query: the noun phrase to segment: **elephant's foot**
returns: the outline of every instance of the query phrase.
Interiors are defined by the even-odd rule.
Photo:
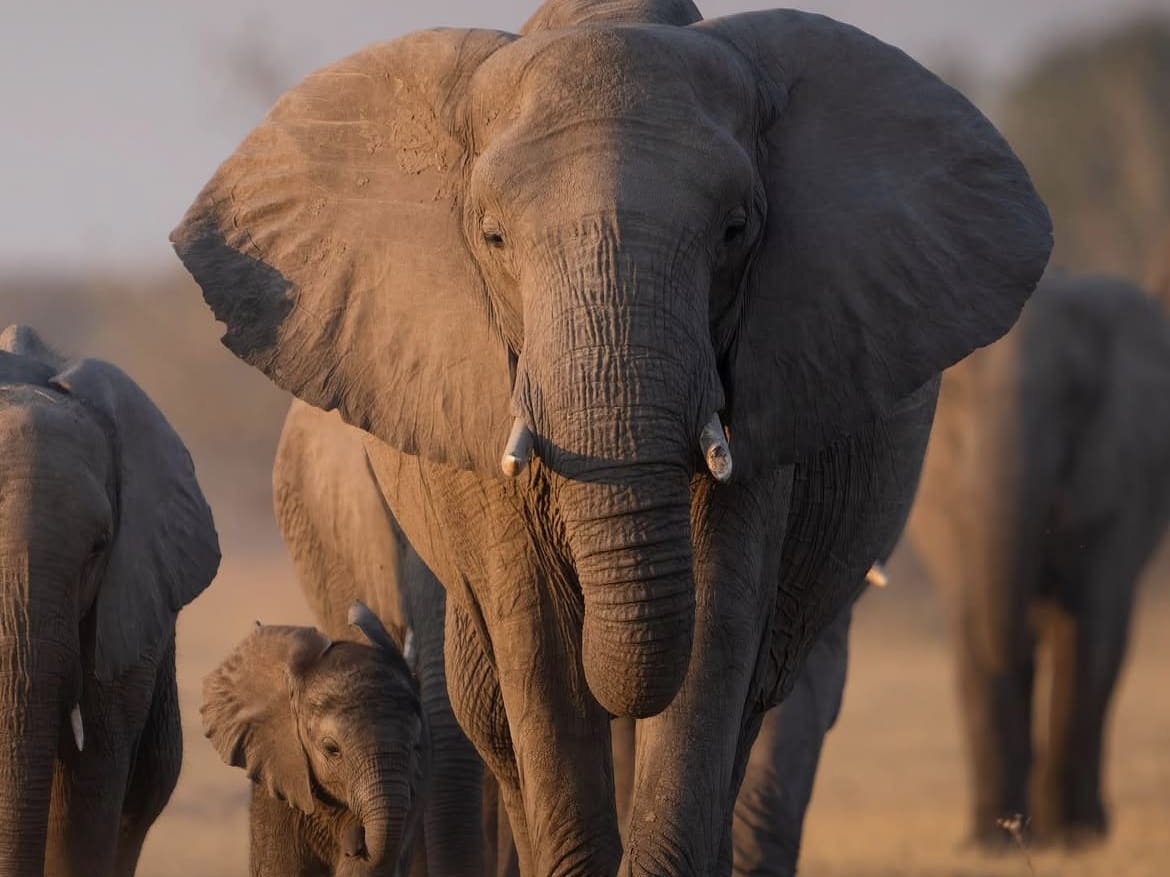
[[[1060,831],[1059,842],[1065,849],[1071,852],[1081,852],[1089,850],[1101,845],[1106,841],[1108,833],[1108,826],[1104,822],[1095,824],[1066,824]]]
[[[985,855],[1003,855],[1026,850],[1035,844],[1035,834],[1029,819],[1021,814],[1014,813],[1003,817],[977,817],[968,836],[958,847],[963,851],[975,851]]]

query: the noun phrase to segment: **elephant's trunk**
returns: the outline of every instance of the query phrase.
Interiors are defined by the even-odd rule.
[[[630,229],[620,235],[604,220],[596,227],[584,228],[536,278],[544,288],[525,296],[525,346],[517,365],[516,408],[534,430],[536,455],[557,474],[557,506],[563,518],[567,546],[585,600],[581,652],[586,680],[599,703],[616,716],[651,717],[669,705],[687,672],[695,614],[694,578],[691,570],[690,477],[696,474],[716,436],[707,427],[724,402],[708,325],[707,298],[695,288],[697,273],[664,243]],[[722,445],[708,455],[719,474],[730,474]]]
[[[421,803],[411,785],[412,766],[393,758],[380,755],[357,784],[350,804],[361,825],[363,843],[359,849],[344,851],[351,857],[363,860],[372,869],[379,869],[387,865],[399,864],[412,845],[415,826],[418,822]]]
[[[584,598],[582,661],[588,683],[596,699],[613,715],[640,717],[653,715],[667,706],[681,685],[690,658],[694,613],[689,479],[678,467],[646,466],[618,483],[573,481],[566,484],[563,494],[565,506],[574,510],[566,519],[566,533]]]
[[[14,590],[9,581],[2,581],[4,596],[0,608],[5,634],[0,640],[0,874],[16,877],[39,877],[44,871],[45,850],[55,763],[62,746],[74,746],[68,718],[70,706],[76,701],[76,680],[64,671],[71,663],[67,648],[52,641],[32,639],[23,627],[27,616],[13,615],[10,599]],[[9,578],[1,571],[0,578]]]
[[[557,503],[584,600],[582,660],[589,687],[602,706],[614,715],[644,717],[662,711],[680,687],[690,658],[694,612],[689,480],[707,456],[714,473],[731,474],[721,426],[708,427],[724,402],[710,336],[708,307],[701,274],[667,239],[658,237],[635,217],[621,233],[613,216],[574,228],[571,242],[560,241],[558,255],[533,277],[543,287],[526,295],[525,346],[518,363],[515,407],[533,428],[536,455],[557,474]]]

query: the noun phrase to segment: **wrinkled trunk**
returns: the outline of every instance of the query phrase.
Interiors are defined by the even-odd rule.
[[[613,221],[602,220],[595,226],[575,230],[576,237],[534,278],[541,288],[526,295],[525,346],[518,367],[516,406],[536,432],[536,452],[562,479],[556,489],[569,549],[584,596],[583,662],[588,684],[601,705],[614,715],[644,717],[662,711],[680,687],[690,656],[694,611],[689,480],[699,461],[700,429],[723,404],[709,332],[706,297],[694,290],[695,274],[670,241],[634,241],[635,233],[619,235]]]
[[[357,784],[350,806],[361,823],[366,853],[365,861],[371,869],[401,861],[406,848],[412,843],[419,818],[418,810],[421,804],[410,789],[409,770],[404,771],[402,762],[393,766],[394,758],[379,760]],[[409,867],[409,862],[404,862],[403,868]]]
[[[689,512],[689,480],[681,469],[649,466],[628,474],[622,484],[573,481],[564,488],[563,504],[574,511],[566,520],[567,537],[584,597],[585,610],[582,637],[582,661],[590,688],[603,706],[615,715],[641,717],[652,715],[666,707],[681,685],[690,657],[694,616],[694,594]]]
[[[49,640],[33,640],[28,629],[28,576],[24,572],[14,573],[0,557],[0,652],[0,874],[16,877],[40,877],[43,871],[53,775],[67,708],[61,666],[67,656],[65,647]]]

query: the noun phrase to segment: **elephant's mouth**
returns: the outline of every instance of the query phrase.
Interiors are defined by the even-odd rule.
[[[728,443],[727,432],[718,413],[714,411],[698,435],[698,448],[712,476],[721,483],[728,481],[732,473],[733,463]],[[517,416],[514,421],[501,460],[501,468],[506,477],[512,478],[518,476],[525,468],[534,451],[535,443],[534,437],[523,416]]]

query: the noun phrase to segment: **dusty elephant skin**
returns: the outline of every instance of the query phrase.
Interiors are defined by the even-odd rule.
[[[205,733],[227,764],[243,768],[254,782],[251,812],[251,874],[260,877],[310,873],[343,877],[406,877],[426,792],[429,753],[426,729],[415,680],[402,652],[375,615],[360,601],[351,607],[347,621],[364,642],[333,640],[316,628],[260,625],[204,680],[202,712]]]
[[[1054,273],[1043,281],[1016,328],[1001,342],[966,359],[945,375],[918,500],[907,531],[932,577],[956,597],[959,678],[973,788],[971,832],[978,841],[1004,842],[996,819],[1018,813],[1029,816],[1037,839],[1080,843],[1104,836],[1108,823],[1102,791],[1102,747],[1111,697],[1125,656],[1137,580],[1165,530],[1170,511],[1170,318],[1157,302],[1123,281],[1107,278],[1077,278]],[[1051,688],[1040,695],[1034,678],[1039,647],[1051,655]],[[1038,696],[1048,705],[1033,763],[1033,703]]]
[[[322,630],[335,640],[348,636],[348,610],[357,599],[368,605],[390,630],[413,632],[414,663],[430,749],[429,790],[423,810],[418,854],[430,877],[482,877],[485,873],[484,813],[482,805],[484,774],[481,758],[457,724],[447,692],[443,644],[445,591],[408,543],[388,509],[366,458],[363,432],[345,424],[334,412],[327,413],[294,399],[285,422],[274,463],[273,484],[276,517],[307,600]]]
[[[763,711],[782,696],[815,636],[860,589],[867,569],[896,531],[914,489],[941,370],[1009,329],[1041,274],[1052,243],[1048,217],[1023,168],[995,130],[965,99],[897,50],[825,17],[776,10],[702,22],[689,2],[549,3],[519,36],[487,30],[431,30],[368,48],[294,87],[214,175],[171,238],[226,330],[226,346],[300,398],[370,432],[366,451],[387,503],[416,551],[447,589],[446,670],[455,716],[501,784],[523,874],[709,874],[729,871],[731,807]],[[611,714],[642,717],[628,839],[618,841],[608,727]],[[704,441],[715,414],[728,430],[734,466],[729,482],[725,457]]]
[[[88,359],[68,362],[48,349],[30,327],[11,326],[0,333],[0,739],[0,873],[21,877],[48,875],[133,875],[147,831],[165,806],[179,777],[182,741],[175,670],[175,626],[178,611],[206,588],[217,571],[220,554],[211,514],[200,490],[188,452],[158,409],[129,377],[110,363]]]

